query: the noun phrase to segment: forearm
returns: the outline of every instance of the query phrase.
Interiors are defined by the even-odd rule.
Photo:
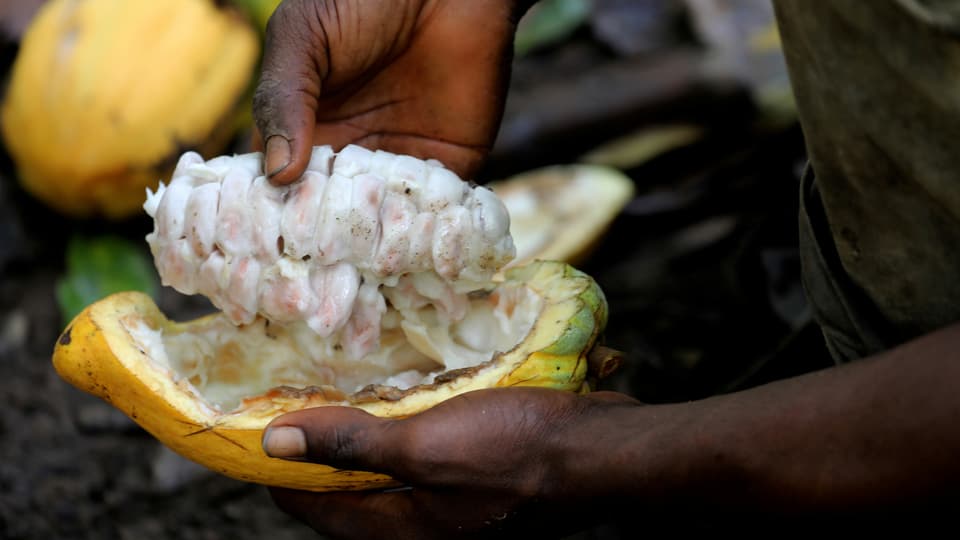
[[[905,512],[959,494],[960,482],[960,324],[872,358],[736,393],[684,404],[622,407],[611,413],[610,429],[616,432],[600,439],[604,446],[594,468],[581,468],[583,486],[630,500],[656,505],[682,502],[684,511],[711,510],[727,513],[751,512],[791,515],[855,515],[879,510]]]

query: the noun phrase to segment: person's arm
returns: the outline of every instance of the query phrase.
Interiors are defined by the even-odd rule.
[[[535,389],[503,389],[480,391],[455,398],[405,420],[381,420],[355,409],[333,407],[302,411],[277,418],[265,434],[264,445],[269,454],[391,474],[414,489],[400,492],[319,494],[274,490],[279,505],[324,533],[343,538],[402,537],[448,537],[466,531],[483,534],[570,532],[610,510],[652,524],[665,517],[713,520],[802,518],[801,522],[903,522],[960,496],[960,390],[960,329],[958,325],[927,336],[870,359],[695,402],[645,406],[623,395],[607,393],[585,396]]]
[[[867,359],[746,390],[689,403],[636,409],[620,421],[627,428],[621,450],[579,481],[604,477],[617,479],[618,483],[596,485],[596,493],[656,495],[649,487],[703,509],[776,515],[850,519],[867,517],[896,519],[956,499],[960,491],[960,325],[955,325]],[[610,476],[605,472],[621,469],[621,474]]]
[[[265,155],[265,172],[275,184],[286,184],[297,180],[306,168],[312,145],[332,145],[336,151],[349,143],[437,160],[469,180],[489,153],[501,119],[512,54],[512,42],[517,20],[532,2],[525,0],[481,0],[459,1],[429,0],[284,0],[268,23],[261,76],[254,98],[254,116]]]

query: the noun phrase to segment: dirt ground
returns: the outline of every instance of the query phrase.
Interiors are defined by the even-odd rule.
[[[742,388],[817,367],[823,364],[822,345],[803,302],[796,251],[796,180],[803,161],[802,133],[793,121],[769,128],[742,86],[704,77],[698,54],[672,45],[626,60],[582,35],[563,50],[518,61],[500,142],[484,175],[490,180],[548,163],[564,162],[636,127],[666,122],[695,122],[706,130],[701,141],[625,169],[637,186],[637,194],[583,267],[606,291],[611,311],[606,343],[627,353],[626,366],[604,386],[624,391],[650,403],[691,399]],[[75,222],[58,216],[19,189],[9,156],[0,157],[0,537],[24,539],[315,539],[316,534],[276,509],[264,488],[215,475],[171,453],[122,414],[100,400],[81,393],[58,378],[49,362],[53,345],[63,326],[52,291],[63,270],[64,247],[70,234],[111,232],[141,242],[150,225],[140,218],[127,223]],[[203,302],[164,289],[158,302],[174,318],[188,318],[209,309]],[[641,522],[604,524],[576,538],[629,538],[644,529]],[[613,98],[593,97],[598,81],[621,81]]]

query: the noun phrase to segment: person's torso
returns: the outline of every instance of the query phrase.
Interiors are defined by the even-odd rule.
[[[960,51],[960,0],[776,0],[777,15],[816,184],[805,192],[807,226],[830,232],[803,231],[805,279],[813,306],[838,361],[869,355],[960,319]],[[810,259],[826,257],[820,264]]]

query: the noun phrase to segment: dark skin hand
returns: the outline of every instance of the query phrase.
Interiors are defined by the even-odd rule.
[[[336,151],[349,143],[437,160],[466,179],[471,178],[490,151],[502,115],[515,22],[522,12],[517,2],[500,0],[443,1],[437,0],[365,0],[359,1],[285,0],[268,23],[261,78],[254,100],[254,117],[266,155],[264,169],[274,184],[287,184],[297,180],[306,168],[313,144],[331,144]]]
[[[636,530],[648,530],[660,523],[672,530],[692,523],[741,525],[783,519],[793,527],[838,522],[888,527],[895,522],[927,527],[960,497],[960,391],[960,328],[957,324],[872,358],[741,392],[687,403],[645,406],[621,394],[604,393],[582,396],[551,390],[514,388],[480,391],[457,397],[403,421],[379,419],[352,408],[324,407],[281,416],[265,432],[264,447],[270,455],[389,474],[410,488],[402,491],[354,493],[310,493],[272,488],[276,504],[330,538],[558,537],[608,516],[639,523]],[[287,0],[270,23],[263,74],[255,105],[256,122],[267,143],[266,169],[280,185],[297,179],[307,163],[311,144],[357,144],[441,160],[467,178],[478,168],[492,143],[502,110],[512,34],[521,7],[509,0],[415,1],[357,0],[350,2]]]
[[[614,419],[636,406],[638,402],[619,393],[596,393],[584,398],[568,392],[529,388],[483,390],[462,395],[406,420],[389,420],[375,417],[355,408],[338,407],[301,411],[283,416],[271,424],[265,448],[271,453],[306,459],[346,469],[378,471],[388,474],[414,489],[373,492],[319,494],[274,488],[271,493],[279,506],[324,534],[334,538],[407,538],[416,539],[489,536],[539,538],[576,531],[596,516],[580,514],[587,493],[571,492],[567,474],[579,466],[581,433],[615,432]],[[554,514],[562,508],[569,509],[561,520]]]
[[[789,524],[790,528],[855,525],[859,528],[934,527],[948,520],[960,493],[960,429],[956,429],[960,411],[960,325],[956,325],[875,357],[736,393],[682,404],[644,405],[624,395],[607,392],[584,396],[543,389],[491,389],[465,394],[405,420],[380,419],[353,408],[325,407],[288,414],[273,421],[264,436],[265,451],[279,458],[301,458],[342,468],[368,470],[391,475],[413,489],[398,492],[312,493],[272,489],[277,505],[330,538],[558,538],[606,516],[632,520],[650,529],[662,526],[673,530],[698,523],[742,528],[747,524]]]

